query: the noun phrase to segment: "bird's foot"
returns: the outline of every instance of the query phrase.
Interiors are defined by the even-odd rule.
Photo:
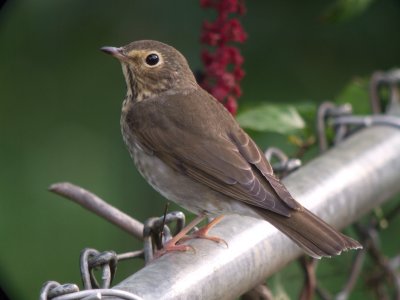
[[[214,242],[219,243],[225,244],[228,249],[228,243],[223,239],[216,236],[211,236],[207,234],[207,233],[209,229],[207,228],[201,228],[192,234],[188,236],[183,237],[179,242],[181,243],[192,239],[204,239],[209,240]]]
[[[196,252],[194,248],[192,246],[188,245],[176,244],[180,242],[181,242],[182,239],[177,241],[171,239],[171,240],[166,243],[163,247],[163,249],[159,250],[154,253],[154,259],[158,258],[169,252],[173,252],[178,251],[182,252],[191,251]]]
[[[195,250],[191,245],[186,245],[180,244],[186,241],[191,239],[198,238],[207,239],[219,243],[224,243],[228,248],[228,245],[226,241],[218,237],[214,236],[209,236],[208,233],[211,228],[221,221],[221,220],[224,217],[221,215],[212,220],[211,222],[202,228],[196,231],[192,234],[188,236],[186,234],[200,222],[205,216],[198,216],[176,235],[163,246],[163,249],[156,251],[154,255],[154,259],[158,258],[169,252],[182,251],[187,251],[191,250],[191,251],[195,252]]]
[[[228,249],[228,243],[224,240],[218,237],[208,235],[209,230],[212,228],[222,220],[223,216],[221,215],[212,220],[210,223],[191,234],[192,235],[182,237],[179,242],[183,242],[191,239],[195,239],[197,238],[210,240],[217,243],[221,243],[225,244]]]
[[[205,218],[204,217],[203,215],[199,215],[201,216],[198,216],[193,220],[175,236],[165,244],[163,245],[163,249],[156,251],[154,255],[154,259],[158,258],[169,252],[180,251],[186,251],[191,250],[195,252],[194,248],[188,245],[184,245],[178,244],[186,235],[186,234]]]

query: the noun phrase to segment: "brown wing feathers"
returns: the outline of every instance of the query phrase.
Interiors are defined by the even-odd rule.
[[[211,121],[215,122],[215,126],[209,126],[194,117],[192,113],[191,105],[199,105],[205,99],[198,99],[198,102],[191,101],[187,103],[181,98],[170,97],[169,101],[179,101],[174,105],[161,105],[157,101],[157,105],[151,106],[150,100],[146,100],[146,105],[151,107],[146,110],[150,117],[144,119],[149,122],[145,124],[135,124],[135,131],[139,143],[148,148],[156,155],[171,167],[180,171],[185,170],[187,175],[213,189],[235,199],[260,208],[268,209],[285,216],[289,216],[292,210],[298,207],[291,202],[280,200],[276,191],[268,182],[264,174],[273,177],[271,168],[263,154],[254,143],[240,128],[231,116],[224,110],[207,111]],[[179,114],[178,118],[187,118],[180,122],[170,109],[176,106],[185,111],[185,114]],[[186,124],[189,119],[193,129],[181,128],[179,124]],[[162,118],[169,118],[172,114],[175,118],[173,122],[164,122]],[[220,120],[224,120],[228,128],[217,128],[221,124]],[[151,123],[155,115],[160,119],[157,123]],[[132,109],[132,114],[139,110],[143,115],[143,109]],[[163,126],[159,124],[169,124],[170,127]],[[238,130],[234,132],[229,132],[233,128]],[[221,105],[212,100],[215,105]],[[138,102],[136,105],[145,105]],[[164,137],[169,137],[168,141]]]

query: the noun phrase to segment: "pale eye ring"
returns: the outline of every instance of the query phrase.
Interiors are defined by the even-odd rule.
[[[159,56],[155,53],[152,53],[148,55],[145,60],[147,65],[152,66],[154,66],[158,64],[160,60]]]

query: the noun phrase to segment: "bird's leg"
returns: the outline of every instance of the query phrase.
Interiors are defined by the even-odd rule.
[[[188,245],[176,244],[192,239],[196,238],[207,239],[219,243],[224,243],[228,248],[228,245],[226,241],[218,237],[214,236],[209,236],[208,234],[209,230],[221,221],[223,217],[223,214],[215,218],[209,223],[192,234],[188,236],[187,233],[195,227],[199,223],[206,217],[203,214],[198,216],[194,219],[186,226],[176,235],[164,245],[162,249],[156,252],[154,256],[156,258],[160,257],[168,252],[177,251],[183,251],[194,250],[192,246]]]
[[[168,252],[177,251],[184,251],[193,250],[193,247],[192,247],[188,245],[177,245],[178,242],[182,240],[190,230],[191,230],[199,223],[205,218],[205,215],[199,215],[194,219],[186,226],[176,235],[164,245],[162,249],[156,252],[154,256],[156,258],[160,257]]]
[[[224,216],[220,215],[212,220],[212,221],[192,234],[188,236],[182,237],[181,242],[184,241],[195,238],[198,238],[210,240],[219,243],[224,243],[228,248],[228,245],[226,241],[218,237],[214,236],[209,236],[208,233],[211,228],[212,228],[221,221]]]

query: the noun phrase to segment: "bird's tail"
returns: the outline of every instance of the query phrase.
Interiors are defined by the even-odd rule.
[[[266,211],[261,212],[262,216],[269,222],[291,239],[309,255],[315,258],[328,257],[335,255],[338,255],[343,251],[362,248],[361,244],[355,240],[339,232],[315,215],[303,207],[302,210],[296,211],[293,212],[290,217],[282,216],[272,212]]]

